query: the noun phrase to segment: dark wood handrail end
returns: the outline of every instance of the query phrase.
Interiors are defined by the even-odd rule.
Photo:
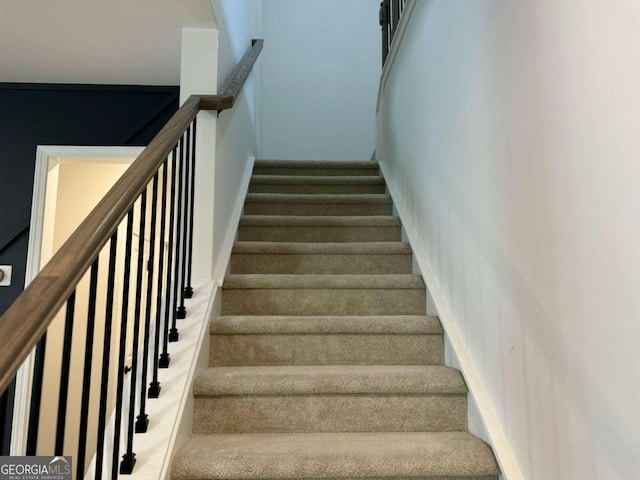
[[[200,95],[200,105],[199,103],[200,110],[213,111],[220,111],[232,108],[234,104],[234,97],[229,95]]]

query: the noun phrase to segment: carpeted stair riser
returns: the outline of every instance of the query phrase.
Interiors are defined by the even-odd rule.
[[[254,165],[253,175],[276,175],[299,176],[303,175],[320,176],[373,176],[379,174],[379,169],[377,163],[368,161],[350,162],[342,162],[338,161],[330,162],[308,162],[261,160],[257,160]]]
[[[253,316],[220,316],[213,319],[209,326],[209,334],[214,335],[247,335],[263,334],[267,335],[290,334],[386,334],[425,335],[443,334],[443,328],[438,318],[434,316],[418,315],[358,316],[277,316],[262,315]]]
[[[424,291],[420,289],[403,289],[399,290],[387,289],[241,289],[223,288],[222,315],[344,315],[393,315],[397,314],[422,315],[426,313]]]
[[[225,335],[217,334],[210,337],[210,366],[244,366],[257,365],[261,366],[286,365],[417,365],[442,364],[443,360],[443,338],[441,334],[422,335],[386,334],[288,334]]]
[[[294,365],[419,365],[442,364],[444,360],[443,330],[437,317],[417,316],[298,316],[228,316],[216,318],[210,325],[209,366]]]
[[[385,185],[379,184],[279,184],[275,183],[271,184],[262,183],[258,184],[251,183],[249,187],[249,193],[280,193],[303,194],[353,194],[357,193],[372,194],[381,194],[385,193],[386,189]]]
[[[330,479],[343,480],[349,479],[442,480],[498,480],[499,471],[490,449],[485,443],[466,432],[439,432],[409,433],[392,432],[388,433],[274,434],[194,436],[182,449],[183,455],[174,462],[172,478],[188,480],[249,479]],[[201,462],[202,457],[216,460],[211,462]]]
[[[392,205],[384,203],[308,203],[302,204],[298,203],[280,202],[255,202],[247,201],[244,206],[244,213],[248,215],[296,215],[303,216],[307,215],[320,216],[341,216],[392,215]]]
[[[212,368],[199,377],[194,384],[194,433],[256,433],[413,431],[461,431],[466,429],[466,387],[459,371],[443,366],[375,366],[244,367]]]
[[[386,186],[381,177],[373,176],[357,176],[349,177],[327,176],[286,176],[270,175],[258,176],[254,175],[249,184],[249,193],[312,194],[386,194]]]
[[[238,231],[238,241],[285,242],[392,242],[401,240],[401,230],[400,223],[396,218],[388,216],[307,216],[303,217],[293,216],[276,216],[244,215],[240,221]]]
[[[412,257],[409,245],[399,242],[363,242],[357,243],[307,242],[238,242],[233,249],[230,265],[230,273],[277,274],[408,274],[412,272]]]
[[[224,295],[222,303],[222,315],[229,315],[357,315],[393,315],[397,314],[418,315],[425,315],[424,300],[424,292],[418,289],[409,290],[369,289],[344,289],[340,290],[326,289],[231,289],[224,289]]]
[[[401,231],[399,226],[356,226],[352,227],[346,226],[342,227],[320,226],[306,226],[302,225],[294,226],[240,225],[238,232],[238,241],[303,242],[377,242],[400,241],[401,237]]]
[[[338,254],[334,255],[312,254],[307,255],[285,254],[233,254],[231,258],[231,273],[280,274],[395,274],[412,273],[412,260],[410,254],[392,255],[358,255]]]
[[[340,194],[274,194],[254,193],[247,196],[244,207],[244,214],[249,215],[285,215],[308,216],[367,216],[371,215],[378,216],[385,216],[392,215],[392,204],[390,196],[385,194],[358,195]]]
[[[397,242],[362,242],[358,243],[312,242],[237,242],[231,256],[231,273],[280,274],[397,274],[412,272],[412,262],[411,249],[408,244]]]
[[[275,395],[259,396],[251,395],[243,396],[197,397],[194,402],[194,434],[233,433],[295,433],[330,432],[441,431],[466,431],[466,394],[450,395],[395,395],[391,394],[375,395],[338,395],[318,394],[282,396]]]

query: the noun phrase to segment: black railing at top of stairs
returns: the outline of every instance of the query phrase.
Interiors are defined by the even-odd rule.
[[[382,31],[382,64],[384,65],[393,41],[400,19],[401,15],[408,0],[383,0],[380,5],[379,17],[379,21]]]

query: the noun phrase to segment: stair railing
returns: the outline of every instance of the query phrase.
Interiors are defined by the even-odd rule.
[[[382,64],[384,65],[388,54],[400,20],[400,17],[408,0],[383,0],[380,5],[379,17],[379,21],[382,31]]]
[[[146,412],[146,399],[159,397],[158,369],[170,366],[169,344],[180,339],[176,320],[186,316],[185,299],[193,294],[192,283],[193,226],[197,115],[200,110],[223,110],[232,108],[263,46],[263,40],[254,40],[219,95],[192,95],[181,107],[0,319],[0,394],[5,391],[28,355],[36,348],[28,423],[26,455],[65,455],[66,429],[77,428],[78,442],[75,451],[75,479],[84,478],[86,467],[95,450],[95,479],[102,478],[104,442],[114,442],[110,478],[132,473],[135,464],[134,433],[146,432],[150,420]],[[62,343],[54,398],[43,390],[47,348],[47,329],[57,316],[64,327]],[[53,450],[45,451],[37,444],[44,427],[56,432]],[[47,428],[40,425],[44,402],[48,408],[55,404],[55,418]],[[104,438],[110,403],[115,410],[114,438]],[[97,418],[97,436],[88,439],[88,421]],[[126,449],[120,463],[120,435],[126,435]],[[84,341],[77,342],[78,331],[73,324],[83,326]],[[68,419],[79,414],[79,424],[74,424]],[[82,358],[81,367],[71,365],[78,358]],[[106,271],[106,277],[99,277],[99,271]],[[72,410],[71,404],[80,406],[78,411]],[[114,366],[118,373],[110,375]],[[80,399],[71,397],[80,392]]]

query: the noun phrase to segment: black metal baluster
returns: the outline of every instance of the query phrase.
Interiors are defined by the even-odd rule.
[[[400,12],[400,0],[392,0],[391,5],[391,31],[390,42],[392,42],[399,22]]]
[[[152,381],[149,386],[148,395],[149,398],[158,398],[161,390],[160,384],[158,380],[158,373],[160,358],[160,336],[162,324],[162,308],[163,286],[165,247],[166,211],[166,200],[168,173],[167,171],[168,165],[168,160],[165,160],[163,164],[161,199],[161,217],[159,239],[159,260],[158,281],[156,301],[156,325],[154,341],[154,353],[153,374]]]
[[[188,213],[189,208],[188,201],[189,194],[190,164],[189,160],[190,152],[190,140],[191,130],[190,127],[186,130],[186,148],[184,154],[184,158],[182,158],[184,171],[184,185],[180,184],[183,190],[184,200],[184,207],[182,212],[178,212],[182,215],[182,233],[183,237],[181,246],[182,248],[180,268],[180,280],[179,291],[180,305],[177,311],[177,318],[182,319],[186,318],[186,308],[184,303],[185,297],[186,264],[187,244]]]
[[[140,218],[138,250],[137,275],[133,340],[132,362],[131,369],[131,383],[129,413],[129,443],[133,444],[133,433],[144,432],[148,423],[147,419],[138,417],[134,425],[135,406],[137,382],[138,358],[138,353],[140,332],[141,328],[140,324],[142,312],[141,311],[142,293],[145,259],[144,246],[146,227],[147,190],[146,187],[141,196],[140,207]]]
[[[383,0],[380,5],[379,18],[379,23],[381,27],[382,33],[382,64],[384,65],[389,49],[389,38],[390,40],[389,31],[389,0]]]
[[[10,452],[13,417],[13,407],[15,395],[15,388],[16,380],[15,376],[5,391],[0,397],[0,455],[5,456],[9,456]]]
[[[160,368],[168,368],[170,364],[170,356],[168,352],[168,341],[174,342],[178,340],[179,336],[175,320],[175,307],[173,301],[172,290],[173,292],[172,276],[174,271],[173,266],[174,241],[175,219],[176,189],[176,179],[178,166],[177,153],[177,147],[174,147],[172,154],[172,171],[170,201],[169,235],[168,244],[167,281],[167,286],[165,302],[165,331],[163,343],[163,351],[159,364]],[[169,327],[172,322],[171,332]]]
[[[146,298],[145,321],[143,348],[143,357],[140,387],[140,412],[137,418],[136,427],[136,433],[143,433],[147,431],[149,420],[146,411],[146,394],[150,341],[151,310],[154,279],[155,250],[157,218],[158,175],[157,173],[153,176],[152,189],[151,221],[149,239],[150,244],[149,249],[149,256],[147,272],[147,285]]]
[[[97,437],[95,476],[96,480],[102,480],[105,434],[109,374],[113,317],[113,305],[115,285],[115,277],[117,246],[117,229],[113,234],[110,241],[107,289],[104,334],[103,344],[102,367],[99,410]]]
[[[91,377],[93,353],[93,347],[95,320],[99,257],[94,260],[91,267],[90,276],[89,301],[87,319],[87,325],[85,347],[84,365],[82,395],[80,417],[79,437],[77,461],[77,473],[76,478],[83,478],[85,473],[84,470],[87,445],[87,430],[89,410],[90,392]]]
[[[130,209],[127,215],[127,225],[125,245],[125,256],[124,263],[125,269],[123,283],[123,297],[122,301],[120,335],[118,358],[118,371],[116,395],[116,410],[114,428],[114,435],[112,465],[112,480],[117,480],[119,456],[123,401],[127,330],[129,302],[129,297],[133,235],[133,224],[134,214],[133,209]],[[136,461],[132,448],[127,450],[120,466],[120,473],[125,474],[131,474]]]
[[[146,224],[146,189],[141,193],[140,204],[139,236],[138,243],[137,278],[136,286],[133,335],[132,356],[132,363],[130,373],[130,391],[128,419],[127,444],[127,454],[133,450],[134,423],[137,379],[137,365],[140,330],[141,306],[144,260],[144,236]]]
[[[176,212],[176,226],[175,257],[174,279],[173,288],[173,309],[174,313],[170,341],[178,341],[178,331],[176,327],[176,319],[181,318],[179,315],[179,309],[177,309],[177,304],[179,295],[178,291],[180,282],[181,261],[180,257],[182,232],[181,230],[182,224],[182,206],[183,184],[183,180],[184,140],[184,135],[180,142],[180,151],[178,163],[177,203]]]
[[[70,366],[75,307],[75,298],[76,294],[75,289],[67,301],[64,334],[60,386],[57,420],[56,437],[54,454],[58,456],[64,455],[64,438],[65,434],[69,384]]]
[[[35,356],[30,407],[26,451],[27,456],[36,456],[41,401],[42,397],[42,388],[44,375],[44,365],[46,350],[46,332],[37,345]]]
[[[190,193],[190,202],[189,221],[188,236],[189,240],[188,244],[187,263],[187,282],[184,291],[185,298],[193,298],[192,278],[193,246],[194,209],[195,193],[195,176],[196,154],[196,129],[197,119],[194,118],[192,126],[192,141],[191,164],[191,177],[189,195]]]

